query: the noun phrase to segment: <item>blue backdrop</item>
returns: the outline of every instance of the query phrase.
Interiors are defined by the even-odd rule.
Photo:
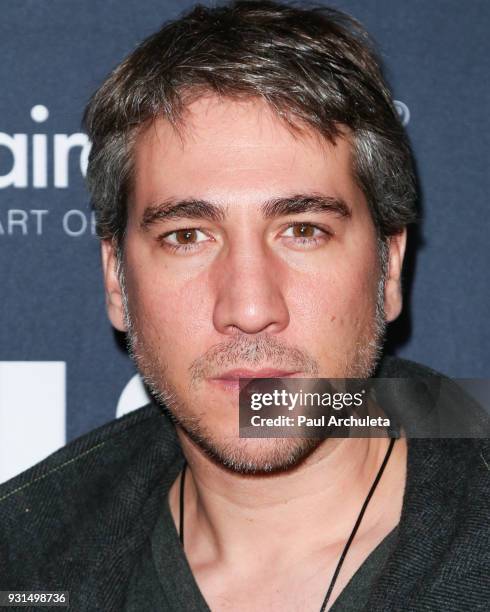
[[[0,2],[0,276],[1,280],[0,371],[0,443],[10,436],[10,423],[21,414],[26,431],[37,421],[28,414],[49,414],[50,393],[44,389],[42,398],[18,362],[63,362],[53,379],[55,385],[66,384],[66,396],[59,401],[67,441],[113,418],[122,392],[135,370],[116,338],[105,315],[99,253],[83,179],[89,145],[79,125],[88,98],[111,68],[166,19],[177,16],[192,2],[144,0],[67,1],[66,0]],[[487,322],[489,307],[489,147],[490,3],[486,0],[344,0],[333,4],[358,18],[376,39],[415,152],[421,185],[423,222],[418,236],[412,233],[412,244],[419,243],[417,256],[411,247],[405,281],[409,297],[404,315],[391,332],[388,349],[431,366],[447,374],[462,377],[488,377],[490,369],[489,328]],[[36,444],[28,440],[45,435],[37,424],[35,433],[14,439],[16,445]],[[20,463],[10,468],[10,474],[25,466]],[[55,423],[41,419],[47,431]]]

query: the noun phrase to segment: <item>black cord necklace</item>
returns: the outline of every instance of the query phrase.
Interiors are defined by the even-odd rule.
[[[325,610],[346,556],[358,530],[371,499],[383,474],[393,449],[396,438],[392,438],[389,445],[382,463],[368,493],[349,537],[342,552],[327,591],[319,612],[324,612]],[[183,468],[180,484],[179,507],[179,537],[182,547],[184,546],[184,502],[185,480],[187,464],[185,461]]]

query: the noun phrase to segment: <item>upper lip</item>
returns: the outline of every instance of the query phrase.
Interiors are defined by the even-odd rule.
[[[216,380],[237,380],[241,378],[278,378],[290,376],[299,372],[295,371],[290,371],[271,368],[263,368],[255,370],[243,368],[237,368],[222,373],[212,378]]]

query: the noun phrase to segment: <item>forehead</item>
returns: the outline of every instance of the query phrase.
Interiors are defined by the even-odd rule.
[[[347,133],[332,144],[310,129],[293,130],[271,110],[265,102],[258,100],[237,101],[210,96],[197,100],[188,107],[178,130],[164,119],[156,119],[138,135],[134,149],[134,170],[133,193],[135,209],[173,197],[197,197],[234,205],[257,204],[268,199],[299,193],[315,192],[352,201],[363,197],[352,176],[352,145]]]

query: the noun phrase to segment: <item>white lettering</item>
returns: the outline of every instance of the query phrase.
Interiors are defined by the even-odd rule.
[[[69,176],[69,155],[71,150],[75,147],[82,147],[82,151],[80,159],[80,166],[82,174],[86,173],[86,166],[91,145],[86,134],[80,133],[75,133],[70,135],[62,134],[54,134],[54,186],[58,188],[67,188],[69,181],[68,174]]]
[[[26,134],[14,134],[12,137],[4,133],[0,133],[0,146],[4,146],[10,151],[13,161],[12,167],[8,173],[0,176],[0,188],[10,187],[11,186],[19,188],[26,188],[28,183],[27,169],[28,143]]]
[[[20,188],[25,188],[29,186],[29,163],[32,173],[32,187],[37,189],[49,187],[49,169],[50,159],[49,155],[51,135],[38,133],[31,134],[12,134],[0,133],[0,147],[4,147],[12,157],[11,168],[4,174],[0,174],[0,189],[9,187]],[[86,134],[78,132],[71,134],[53,134],[52,146],[53,164],[53,183],[55,188],[67,188],[69,184],[69,178],[70,156],[73,149],[80,149],[79,160],[79,166],[82,176],[86,177],[91,144]],[[49,117],[49,109],[40,103],[31,108],[30,115],[32,120],[38,124],[45,122]]]
[[[17,209],[10,209],[5,211],[5,218],[4,222],[0,221],[0,235],[13,235],[15,233],[15,228],[20,228],[20,234],[25,235],[30,234],[29,230],[31,225],[34,225],[34,230],[36,235],[42,235],[44,228],[44,217],[50,212],[46,209],[32,209],[28,211]]]
[[[33,183],[33,188],[46,188],[48,183],[47,178],[47,169],[48,165],[47,158],[47,139],[46,135],[40,134],[33,134],[33,150],[32,161]]]
[[[24,210],[10,209],[7,216],[8,222],[8,231],[9,235],[13,234],[13,227],[20,227],[22,235],[26,235],[28,233],[27,226],[28,213]]]
[[[46,106],[42,105],[43,104],[39,104],[32,107],[30,112],[32,120],[38,123],[41,123],[47,120],[49,116],[49,111]]]
[[[289,410],[293,410],[294,409],[299,398],[299,394],[297,393],[288,393],[289,396],[291,404],[289,408]]]
[[[30,212],[36,219],[36,234],[38,235],[42,235],[43,231],[43,216],[48,214],[49,211],[45,209],[33,209],[35,210],[30,210]]]
[[[65,444],[65,401],[66,367],[65,362],[14,362],[0,361],[0,483],[5,481],[40,461]]]
[[[87,220],[85,214],[81,211],[76,209],[72,209],[67,212],[63,217],[62,223],[65,233],[71,236],[79,236],[84,234],[87,228]],[[71,223],[72,218],[79,219]]]

